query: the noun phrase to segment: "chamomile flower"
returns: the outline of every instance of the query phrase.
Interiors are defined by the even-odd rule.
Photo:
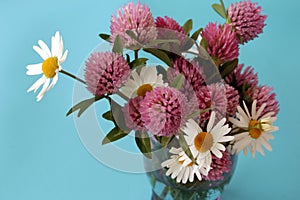
[[[262,147],[263,145],[267,150],[272,151],[272,147],[269,143],[269,140],[274,139],[274,136],[270,133],[278,130],[278,127],[274,126],[273,125],[277,118],[272,116],[274,116],[274,112],[269,112],[263,115],[262,114],[267,104],[265,102],[257,111],[257,100],[254,100],[252,104],[251,115],[244,101],[244,111],[239,105],[237,109],[238,111],[236,114],[236,118],[228,118],[233,124],[234,126],[239,128],[244,131],[234,136],[235,137],[234,142],[232,149],[234,152],[239,153],[242,149],[245,155],[248,155],[248,147],[254,158],[256,155],[256,151],[260,152],[263,155],[265,155],[264,151]]]
[[[145,96],[147,92],[151,92],[154,88],[159,87],[166,87],[168,83],[164,83],[163,79],[161,74],[157,75],[156,67],[143,67],[140,72],[140,74],[135,70],[131,72],[131,77],[124,87],[121,88],[121,92],[126,96],[129,98],[133,98],[137,96]]]
[[[37,80],[27,91],[28,92],[34,91],[34,93],[43,85],[42,89],[37,96],[37,101],[40,101],[43,97],[45,93],[55,86],[58,80],[58,72],[62,70],[61,64],[67,59],[68,49],[63,54],[64,47],[62,38],[59,32],[55,32],[57,33],[52,37],[51,52],[47,45],[41,40],[38,41],[39,46],[33,46],[33,48],[41,57],[44,61],[42,63],[34,64],[27,65],[27,70],[26,75],[37,75],[42,74],[42,77]],[[51,81],[52,78],[52,83]]]
[[[168,168],[166,175],[169,176],[171,175],[171,178],[174,179],[176,178],[176,180],[179,184],[181,182],[184,184],[188,182],[186,181],[193,182],[195,177],[195,174],[199,181],[203,180],[202,179],[202,174],[207,177],[207,173],[206,170],[205,170],[194,163],[187,157],[187,158],[183,160],[181,159],[185,154],[182,148],[176,148],[172,147],[169,152],[173,154],[170,158],[162,163],[161,166],[164,167]]]
[[[195,121],[191,119],[187,122],[185,127],[182,129],[185,134],[185,138],[196,161],[198,165],[204,168],[208,171],[210,170],[210,166],[212,161],[212,153],[218,158],[222,158],[222,152],[220,151],[225,151],[226,149],[222,142],[229,142],[235,138],[232,136],[226,136],[231,130],[227,124],[225,126],[226,118],[221,119],[215,126],[216,113],[212,112],[205,132]],[[185,159],[185,155],[182,159]]]

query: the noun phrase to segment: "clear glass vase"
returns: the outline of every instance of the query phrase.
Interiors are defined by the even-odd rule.
[[[169,148],[162,148],[160,144],[156,139],[152,139],[152,159],[145,159],[145,168],[147,172],[147,176],[149,177],[152,188],[152,200],[219,200],[223,191],[225,186],[229,183],[234,173],[237,162],[237,155],[230,155],[231,166],[229,171],[222,174],[223,179],[212,181],[205,180],[199,181],[196,177],[194,182],[189,182],[185,184],[177,183],[175,179],[173,179],[169,176],[166,176],[167,169],[160,166],[160,163],[168,158],[170,154],[168,152]],[[169,144],[169,146],[176,145],[177,142]]]

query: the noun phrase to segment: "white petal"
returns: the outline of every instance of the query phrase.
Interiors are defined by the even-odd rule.
[[[169,159],[161,163],[161,166],[164,167],[168,167],[173,163],[174,163],[175,160],[173,159]]]
[[[58,42],[59,40],[58,46],[59,44],[58,49],[58,57],[61,58],[62,56],[63,51],[64,47],[62,36],[60,36]]]
[[[26,74],[29,75],[36,75],[41,74],[43,73],[42,69],[42,65],[40,62],[39,64],[35,64],[29,65],[26,66],[27,70]]]
[[[182,150],[181,148],[176,148],[172,147],[169,151],[170,153],[174,154],[178,154],[183,151]]]
[[[143,83],[155,83],[157,79],[157,76],[156,67],[149,67],[145,69],[146,73],[147,74],[144,74],[143,78],[141,75],[141,77],[143,81]]]
[[[66,50],[63,55],[60,59],[59,61],[61,65],[64,61],[65,62],[66,59],[68,54],[68,50]]]
[[[252,104],[252,108],[251,113],[253,118],[256,119],[257,119],[256,116],[256,110],[257,100],[254,100]]]
[[[258,119],[259,117],[262,113],[266,106],[266,102],[265,104],[264,102],[257,112],[255,118],[253,119]]]
[[[47,54],[48,57],[51,57],[51,53],[49,47],[41,40],[39,40],[38,43],[43,51]]]
[[[260,138],[256,141],[256,150],[262,154],[264,157],[265,155],[265,153],[261,145],[262,145]]]
[[[276,113],[274,112],[269,112],[267,113],[260,118],[263,119],[264,119],[272,116]]]
[[[223,119],[222,119],[214,126],[210,132],[210,133],[214,134],[215,132],[216,131],[217,131],[225,124],[226,120],[224,117]]]
[[[204,166],[209,172],[210,168],[212,161],[212,156],[210,152],[206,155],[205,160],[205,164]]]
[[[47,90],[48,91],[53,88],[56,84],[58,80],[58,74],[57,74],[53,77],[52,81]]]
[[[176,180],[178,183],[181,182],[182,179],[185,172],[186,168],[183,168],[178,175],[176,179]]]
[[[268,140],[273,140],[274,138],[274,136],[272,134],[268,133],[263,133],[265,138]]]
[[[244,123],[243,123],[240,121],[234,118],[229,118],[230,123],[231,122],[236,126],[242,128],[247,128],[248,124]]]
[[[37,97],[37,101],[40,101],[43,97],[47,90],[50,83],[50,79],[48,78],[47,78],[43,86],[41,91],[40,92],[37,96],[36,99]]]
[[[272,151],[272,148],[269,142],[265,139],[264,135],[263,135],[260,137],[262,145],[269,151]]]
[[[251,144],[250,142],[249,148],[252,154],[253,158],[257,157],[256,156],[256,142],[252,142]]]
[[[216,116],[215,112],[212,112],[207,126],[207,132],[210,132],[214,124],[215,120],[215,114]]]
[[[60,57],[58,56],[60,41],[59,42],[60,38],[60,35],[58,31],[57,31],[54,37],[53,35],[52,38],[51,42],[52,42],[51,48],[52,56],[55,56]]]
[[[228,142],[233,140],[236,138],[233,136],[225,136],[221,137],[218,141],[219,142]]]
[[[171,176],[172,179],[174,179],[178,176],[181,171],[181,167],[177,167],[174,171]]]
[[[30,92],[34,90],[34,94],[42,84],[46,81],[46,77],[44,76],[43,76],[37,80],[27,91],[28,92]]]
[[[219,143],[216,143],[215,146],[215,148],[221,150],[221,151],[225,151],[226,149],[224,145]]]
[[[245,137],[248,137],[249,133],[250,132],[247,131],[234,135],[234,140],[236,141],[240,140]]]
[[[249,119],[251,119],[251,116],[247,107],[245,101],[243,101],[243,104],[246,112]],[[256,107],[255,108],[256,110]]]
[[[250,117],[248,117],[248,116],[243,109],[239,106],[237,107],[238,113],[240,116],[241,117],[237,117],[241,120],[241,118],[244,119],[250,119]]]
[[[245,148],[243,150],[245,156],[248,156],[248,150],[249,149]],[[238,150],[238,152],[237,155],[239,152]]]
[[[43,60],[45,60],[49,57],[46,52],[39,47],[37,46],[33,46],[33,49],[40,55]]]
[[[195,173],[199,181],[203,180],[202,179],[201,175],[198,169],[197,171],[196,169]]]
[[[147,68],[145,66],[141,68],[140,73],[140,77],[143,81],[143,79],[146,73]]]
[[[133,79],[136,84],[136,85],[140,86],[144,84],[143,83],[140,77],[137,73],[136,70],[134,71],[132,71],[131,75]]]
[[[190,172],[189,177],[189,181],[192,182],[194,181],[194,174],[195,166],[191,169],[193,170],[190,170],[189,174]]]
[[[240,140],[235,142],[233,148],[239,150],[237,151],[242,151],[240,150],[244,149],[251,143],[252,139],[250,136],[246,136],[248,137],[245,137]]]
[[[189,179],[190,167],[187,167],[184,174],[182,179],[182,183],[185,183],[183,184],[187,183],[188,177]]]
[[[222,158],[223,155],[218,149],[214,148],[213,147],[212,152],[217,158]]]

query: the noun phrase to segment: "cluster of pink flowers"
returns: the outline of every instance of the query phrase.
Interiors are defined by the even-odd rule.
[[[152,54],[165,61],[168,65],[164,72],[160,71],[147,70],[148,65],[136,68],[129,56],[125,59],[122,53],[111,52],[99,53],[93,53],[86,62],[85,77],[88,89],[94,96],[99,96],[124,93],[121,97],[125,98],[126,102],[122,110],[124,114],[126,126],[133,131],[146,132],[155,137],[177,138],[189,119],[195,120],[203,130],[212,125],[209,120],[213,114],[216,122],[221,121],[228,123],[233,129],[230,119],[234,119],[241,115],[241,107],[246,106],[250,110],[253,103],[252,112],[259,112],[259,116],[266,116],[268,122],[260,122],[269,129],[270,121],[279,113],[279,105],[272,87],[259,85],[257,74],[251,66],[246,67],[238,62],[240,45],[254,39],[263,32],[266,16],[261,14],[262,10],[257,4],[250,1],[231,4],[226,11],[226,20],[225,24],[209,23],[198,34],[201,41],[196,46],[196,57],[185,57],[189,50],[184,51],[183,45],[188,45],[186,38],[192,39],[190,33],[186,32],[187,28],[180,25],[176,20],[167,16],[154,18],[147,5],[129,3],[111,17],[111,35],[109,39],[113,46],[118,35],[126,49],[134,50],[135,61],[139,61],[137,53],[145,47],[150,48],[147,44],[154,44],[151,48],[161,49]],[[223,152],[217,157],[213,155],[211,159],[211,169],[207,175],[203,176],[204,180],[214,181],[223,179],[225,173],[230,172],[232,166],[230,150],[221,148]],[[252,138],[257,139],[264,130],[258,128],[257,123],[261,123],[256,119],[250,119],[250,123],[244,129],[248,129]],[[222,79],[214,82],[212,69],[217,71]],[[178,40],[178,43],[168,43],[170,39]],[[203,57],[203,52],[198,49],[204,49],[207,55]],[[212,62],[206,57],[211,56]],[[230,71],[224,74],[228,69],[230,65]],[[196,143],[202,145],[204,141]],[[251,117],[248,112],[246,117]],[[225,146],[230,144],[224,142]],[[169,47],[170,52],[165,47]]]
[[[214,10],[225,19],[223,23],[211,22],[195,30],[191,18],[181,25],[174,19],[168,16],[154,18],[148,6],[144,4],[131,2],[123,6],[111,17],[110,34],[99,34],[99,36],[111,45],[111,50],[103,52],[97,50],[93,52],[85,62],[84,80],[63,70],[61,65],[66,59],[68,51],[63,54],[64,47],[62,39],[58,31],[52,38],[52,45],[51,50],[42,40],[38,41],[39,46],[33,46],[34,50],[45,60],[41,63],[27,66],[27,75],[43,75],[27,90],[35,92],[43,85],[37,99],[40,100],[48,90],[52,89],[57,82],[59,72],[69,76],[81,82],[93,96],[77,104],[70,109],[67,115],[79,110],[78,117],[91,105],[97,101],[103,99],[108,100],[110,110],[102,114],[103,119],[109,120],[114,127],[103,139],[102,144],[116,141],[134,132],[135,142],[142,153],[149,158],[155,157],[154,164],[159,163],[162,171],[180,184],[185,184],[190,181],[193,188],[198,183],[204,181],[204,186],[220,187],[221,180],[229,180],[235,165],[235,155],[243,151],[246,156],[250,152],[255,157],[258,152],[265,156],[265,149],[271,151],[270,140],[274,139],[273,132],[277,131],[279,127],[273,125],[279,112],[279,106],[273,87],[259,84],[258,76],[253,67],[242,64],[239,59],[240,49],[246,43],[258,37],[263,31],[267,16],[262,14],[262,8],[249,0],[231,4],[226,10],[224,3],[220,0],[220,4],[213,4]],[[153,58],[162,62],[152,65],[149,60]],[[163,152],[164,156],[160,154],[153,156],[157,152]],[[163,151],[155,151],[162,147]],[[163,160],[167,154],[169,159]],[[164,189],[172,190],[169,186]]]

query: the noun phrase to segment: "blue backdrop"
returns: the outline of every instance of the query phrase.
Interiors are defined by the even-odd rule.
[[[106,167],[93,158],[85,149],[81,143],[76,131],[72,117],[66,118],[65,114],[72,104],[72,96],[73,80],[62,76],[55,88],[49,92],[41,102],[36,103],[33,93],[27,94],[26,90],[37,78],[25,76],[25,65],[40,61],[39,56],[32,50],[32,46],[36,44],[39,38],[49,44],[51,36],[58,30],[62,33],[66,46],[70,51],[68,59],[64,65],[68,71],[76,73],[87,54],[99,43],[98,33],[103,32],[109,33],[110,15],[114,12],[128,0],[99,1],[59,0],[45,1],[32,0],[24,1],[12,0],[10,1],[0,1],[0,100],[0,200],[71,200],[128,199],[133,200],[150,199],[151,194],[150,185],[144,174],[127,174]],[[300,135],[297,127],[300,123],[299,94],[299,38],[300,33],[299,14],[300,2],[295,0],[277,1],[270,1],[258,0],[268,17],[265,32],[260,38],[241,47],[241,62],[254,66],[259,75],[261,84],[269,84],[274,86],[280,102],[281,108],[277,123],[281,130],[275,133],[275,140],[271,142],[274,150],[264,157],[260,156],[255,159],[241,155],[235,176],[224,194],[222,199],[250,199],[296,199],[300,184],[299,169],[299,160],[300,154],[297,148]],[[170,15],[182,24],[187,18],[193,18],[197,27],[204,26],[210,21],[222,21],[211,9],[211,1],[187,0],[183,1],[165,0],[143,0],[148,3],[154,16]],[[236,1],[227,0],[226,5]]]

